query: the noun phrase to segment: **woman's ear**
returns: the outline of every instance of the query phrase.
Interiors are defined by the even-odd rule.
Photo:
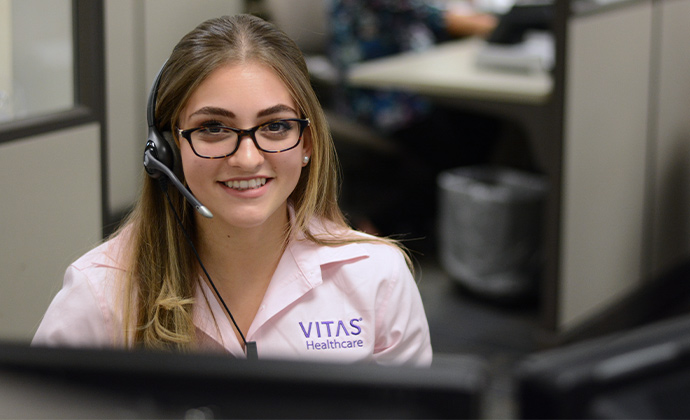
[[[312,136],[311,127],[307,127],[303,134],[303,150],[302,148],[303,156],[303,166],[306,166],[309,162],[311,158],[312,150]]]

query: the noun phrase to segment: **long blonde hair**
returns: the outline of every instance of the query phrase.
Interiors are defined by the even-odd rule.
[[[312,155],[310,164],[303,168],[298,184],[288,200],[295,213],[287,238],[301,234],[308,240],[324,245],[334,245],[373,239],[355,235],[343,235],[349,228],[338,205],[339,172],[336,153],[324,113],[311,86],[307,67],[301,51],[290,38],[272,24],[251,15],[223,16],[205,21],[189,33],[177,44],[162,71],[156,107],[156,126],[160,132],[173,132],[181,112],[193,91],[216,69],[222,65],[254,61],[269,66],[282,80],[291,94],[303,117],[311,120]],[[196,243],[195,219],[191,209],[181,194],[172,187],[165,195],[158,181],[146,176],[144,180],[141,195],[134,209],[118,234],[127,233],[131,247],[128,251],[123,318],[127,345],[154,348],[170,347],[184,349],[193,345],[195,334],[192,316],[193,300],[199,276],[199,265],[185,236],[186,231]],[[309,231],[309,223],[315,219],[327,221],[333,234],[315,235]],[[175,138],[173,148],[179,154],[179,141]],[[184,231],[178,225],[175,213],[179,215]],[[182,172],[178,171],[179,177],[184,181]],[[385,243],[395,242],[381,239]]]

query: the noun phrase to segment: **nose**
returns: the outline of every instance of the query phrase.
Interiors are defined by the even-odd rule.
[[[258,149],[252,138],[248,134],[242,136],[238,139],[239,145],[237,151],[229,157],[229,162],[233,165],[249,170],[253,169],[261,165],[264,161],[264,155],[262,151]]]

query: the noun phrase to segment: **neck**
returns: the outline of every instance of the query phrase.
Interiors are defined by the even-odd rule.
[[[220,224],[211,219],[197,220],[199,244],[199,253],[202,261],[213,277],[214,281],[218,278],[223,283],[242,283],[248,280],[264,279],[268,276],[269,281],[279,261],[285,248],[287,231],[289,219],[286,213],[285,217],[273,218],[270,223],[265,223],[260,226],[249,228],[240,228]]]
[[[199,244],[199,255],[215,286],[232,313],[241,331],[247,333],[261,303],[286,246],[286,235],[289,219],[285,211],[285,217],[276,218],[277,222],[267,223],[255,228],[243,229],[210,223],[213,219],[197,220]],[[238,331],[235,335],[240,339]]]

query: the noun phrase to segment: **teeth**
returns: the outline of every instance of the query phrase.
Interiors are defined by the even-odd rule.
[[[224,184],[228,187],[239,190],[255,189],[263,186],[266,182],[266,178],[253,178],[255,179],[237,181],[237,180],[233,181],[229,181]]]

